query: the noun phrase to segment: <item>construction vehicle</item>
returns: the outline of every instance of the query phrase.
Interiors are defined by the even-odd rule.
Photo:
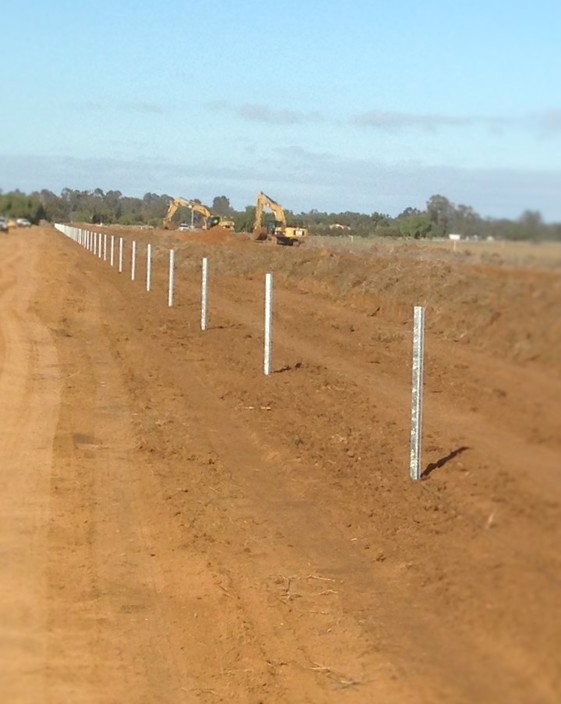
[[[257,241],[264,241],[262,240],[274,241],[278,244],[287,246],[300,245],[307,236],[308,232],[306,228],[302,227],[287,226],[285,211],[281,205],[262,192],[257,197],[255,222],[253,230],[253,239]],[[265,209],[272,211],[275,219],[264,224],[264,213]]]
[[[186,208],[190,209],[192,214],[197,213],[201,216],[203,230],[207,230],[217,226],[233,231],[235,227],[234,220],[224,219],[218,215],[214,214],[205,206],[199,202],[178,197],[171,202],[163,222],[164,229],[170,229],[172,225],[173,217],[180,207]]]

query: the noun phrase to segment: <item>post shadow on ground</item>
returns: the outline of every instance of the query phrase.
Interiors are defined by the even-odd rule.
[[[471,448],[468,446],[462,446],[452,451],[447,455],[441,458],[433,463],[429,463],[422,473],[421,475],[421,479],[425,479],[429,477],[432,472],[443,467],[444,466],[453,459]]]
[[[288,364],[284,366],[274,370],[272,370],[271,374],[277,374],[284,373],[290,371],[294,369],[300,369],[302,366],[302,362],[296,362],[295,364],[291,365]]]

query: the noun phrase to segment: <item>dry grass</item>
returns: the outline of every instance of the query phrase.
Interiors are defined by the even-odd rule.
[[[453,261],[471,263],[486,263],[509,267],[550,270],[561,270],[561,243],[544,243],[493,241],[465,241],[453,242],[446,240],[436,240],[418,241],[378,238],[337,237],[333,236],[319,236],[310,238],[305,246],[314,249],[327,249],[358,254],[363,252],[383,256],[396,256],[409,259]]]

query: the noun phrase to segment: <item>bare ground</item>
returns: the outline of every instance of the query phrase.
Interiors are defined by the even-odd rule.
[[[463,702],[557,703],[561,697],[560,515],[561,511],[561,363],[559,359],[561,280],[558,272],[376,251],[353,254],[326,249],[268,247],[223,233],[181,236],[156,232],[112,231],[127,238],[123,274],[52,229],[12,232],[0,240],[0,547],[0,674],[6,703],[315,702]],[[426,393],[423,482],[408,479],[411,305],[427,305]],[[274,375],[262,375],[263,274],[275,272]],[[200,332],[200,260],[210,257],[210,330]],[[176,248],[177,284],[174,308],[167,308],[167,249]],[[153,291],[144,289],[144,244],[155,244]],[[137,277],[131,282],[129,248],[133,236],[139,244]]]

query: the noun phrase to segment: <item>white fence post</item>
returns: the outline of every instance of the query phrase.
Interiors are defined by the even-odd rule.
[[[124,246],[124,241],[122,236],[119,239],[119,250],[118,271],[120,273],[122,273],[123,269]]]
[[[115,246],[114,248],[115,242],[115,236],[111,234],[110,249],[110,266],[113,267],[114,265],[114,252]]]
[[[152,248],[151,244],[147,244],[147,250],[146,273],[146,289],[148,293],[151,289],[151,280],[152,258]]]
[[[132,240],[131,251],[131,281],[135,281],[136,269],[136,241]]]
[[[175,259],[175,251],[172,249],[170,249],[169,254],[169,272],[168,295],[168,307],[173,307],[174,283]]]
[[[271,374],[272,364],[272,318],[273,296],[273,277],[272,273],[267,273],[265,281],[265,308],[264,331],[264,374],[267,375]]]
[[[208,258],[205,256],[202,260],[202,269],[201,292],[201,330],[203,331],[207,330],[208,324]]]
[[[103,260],[106,261],[107,261],[107,235],[108,234],[104,233],[103,242]]]
[[[423,392],[424,346],[425,308],[420,306],[414,306],[414,315],[413,350],[412,379],[411,433],[410,475],[412,480],[420,480],[422,476],[421,468]]]

